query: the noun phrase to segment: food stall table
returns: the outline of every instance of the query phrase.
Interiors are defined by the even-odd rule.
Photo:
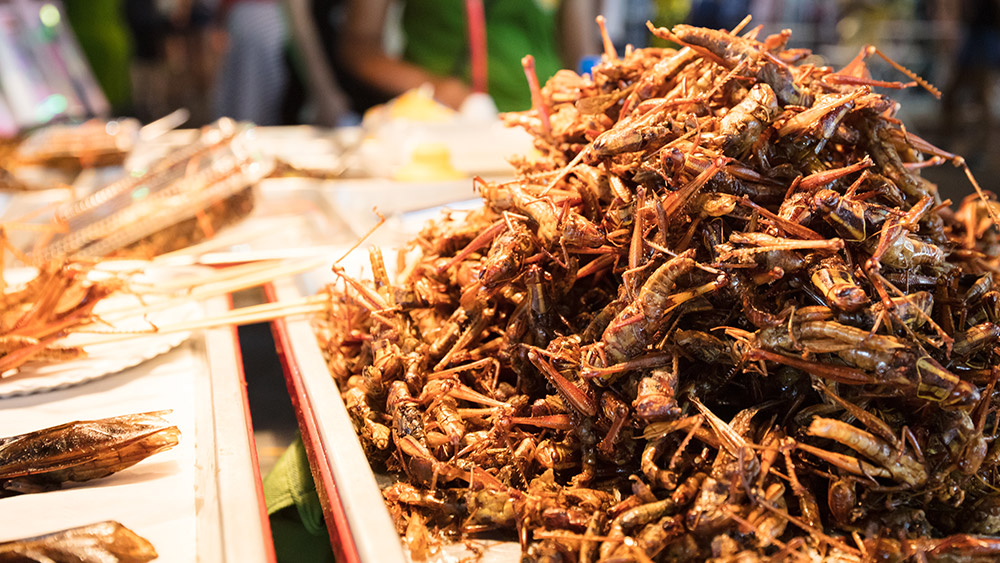
[[[274,552],[264,507],[235,329],[211,329],[161,358],[94,382],[41,395],[3,400],[10,406],[0,411],[0,424],[8,435],[72,420],[171,408],[170,421],[182,429],[181,445],[100,482],[74,485],[62,491],[11,499],[30,514],[62,512],[57,506],[73,506],[64,517],[33,526],[29,518],[16,528],[5,528],[2,539],[29,536],[119,516],[123,523],[153,541],[163,560],[273,560]],[[325,259],[322,270],[300,277],[298,289],[287,279],[266,288],[271,298],[287,299],[312,294],[331,276],[328,268],[380,221],[374,207],[388,220],[364,244],[400,245],[445,203],[459,201],[458,208],[477,205],[472,180],[402,184],[386,179],[348,178],[329,181],[295,178],[268,179],[258,184],[253,214],[207,241],[161,258],[161,263],[176,266],[232,264],[272,258],[309,257]],[[284,366],[287,385],[325,511],[335,553],[344,561],[397,561],[405,558],[398,538],[333,381],[324,363],[307,319],[274,322],[273,329]],[[343,150],[312,130],[258,128],[260,138],[285,150],[294,138],[303,137],[309,149],[297,155],[299,162],[321,162],[321,153]],[[0,205],[7,219],[32,214],[68,196],[64,189],[9,195]],[[193,131],[173,131],[131,159],[147,163],[155,151],[169,151],[172,142],[193,136]]]
[[[0,541],[19,539],[106,520],[117,520],[151,542],[163,561],[212,561],[257,562],[275,561],[262,494],[235,329],[224,327],[193,332],[186,342],[166,353],[129,369],[64,388],[0,399],[0,427],[7,436],[78,420],[88,420],[134,413],[171,409],[166,418],[181,430],[180,443],[172,449],[157,454],[128,469],[102,479],[70,484],[59,490],[0,499]],[[217,298],[204,302],[205,314],[218,314],[228,309],[228,298]]]

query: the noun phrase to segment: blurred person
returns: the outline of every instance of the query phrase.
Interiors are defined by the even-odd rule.
[[[223,0],[220,18],[227,28],[229,45],[220,70],[216,92],[216,113],[265,125],[308,123],[325,126],[335,126],[351,121],[349,105],[333,70],[330,45],[337,32],[335,11],[341,0],[245,0]]]
[[[289,70],[285,61],[285,46],[288,39],[287,23],[282,3],[277,0],[223,0],[219,10],[227,35],[227,47],[216,79],[214,105],[215,117],[229,117],[239,120],[247,120],[263,126],[282,124],[282,104],[289,81]]]
[[[338,30],[336,11],[340,0],[288,0],[288,11],[294,48],[292,58],[293,69],[305,87],[306,116],[297,116],[304,122],[330,127],[351,121],[349,102],[339,83],[333,67],[333,44]]]
[[[202,125],[211,119],[211,90],[218,50],[212,36],[215,32],[214,20],[217,9],[217,0],[158,0],[158,4],[168,17],[169,24],[165,38],[165,50],[168,79],[168,92],[170,109],[185,107],[191,111],[190,125]]]
[[[433,84],[437,100],[457,110],[470,93],[470,53],[465,4],[462,0],[407,0],[402,3],[402,31],[405,42],[401,57],[392,57],[385,48],[385,24],[392,0],[348,0],[345,24],[339,43],[337,62],[345,87],[359,112],[427,82]],[[521,64],[522,57],[530,53],[534,58],[539,80],[542,84],[560,68],[575,68],[583,56],[599,52],[596,0],[482,0],[485,15],[488,91],[500,111],[524,110],[530,107],[530,94]]]
[[[750,0],[693,0],[685,24],[714,29],[732,29],[742,21],[749,12]]]
[[[960,44],[954,64],[942,96],[942,124],[945,129],[952,128],[962,117],[959,113],[959,98],[966,90],[972,94],[972,101],[977,113],[976,121],[987,133],[994,124],[992,83],[1000,66],[1000,0],[965,0],[961,4]]]
[[[133,55],[131,63],[131,79],[133,98],[133,113],[140,121],[149,122],[163,116],[170,111],[168,96],[169,82],[166,75],[165,42],[170,23],[168,18],[159,8],[156,0],[124,0],[124,15],[131,35],[133,47]]]

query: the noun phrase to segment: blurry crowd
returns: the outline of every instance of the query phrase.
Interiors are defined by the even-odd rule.
[[[542,79],[560,65],[575,68],[581,60],[602,50],[593,17],[599,13],[606,15],[610,34],[620,52],[626,44],[644,47],[651,38],[645,27],[647,19],[662,27],[684,22],[714,28],[733,27],[749,12],[768,33],[791,27],[793,45],[813,49],[835,65],[847,62],[864,44],[874,43],[900,63],[934,82],[945,92],[942,102],[914,106],[934,113],[940,126],[957,127],[967,124],[988,128],[1000,109],[996,89],[1000,65],[1000,0],[561,0],[143,0],[64,0],[68,18],[115,112],[150,121],[182,106],[191,111],[193,125],[225,115],[266,125],[310,123],[329,126],[356,122],[366,109],[425,79],[433,82],[440,100],[455,107],[474,89],[490,89],[502,111],[527,104],[527,85],[513,64],[509,73],[500,59],[489,58],[490,83],[475,83],[476,26],[471,10],[485,10],[486,51],[524,49],[535,54]],[[550,57],[546,37],[555,35],[558,40]],[[504,85],[516,90],[507,100]],[[440,56],[444,49],[459,55]],[[511,29],[527,28],[519,35]]]

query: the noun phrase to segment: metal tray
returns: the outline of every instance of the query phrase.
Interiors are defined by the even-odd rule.
[[[251,562],[272,562],[276,560],[257,456],[236,326],[205,330],[204,347],[211,378],[199,378],[196,395],[200,419],[196,438],[198,445],[198,465],[204,477],[198,488],[199,511],[197,536],[199,561]],[[220,298],[221,305],[207,311],[209,315],[224,312],[231,304],[229,298]]]
[[[408,553],[400,540],[379,488],[394,482],[393,476],[376,474],[368,462],[335,382],[330,374],[309,320],[294,318],[275,321],[272,326],[290,394],[296,409],[313,476],[321,499],[332,545],[339,561],[360,561],[383,562],[409,561]],[[469,542],[446,544],[427,560],[434,563],[474,560],[490,563],[512,563],[520,560],[520,546],[515,542],[478,539]],[[270,300],[293,299],[302,294],[302,288],[314,284],[316,280],[286,280],[276,282],[266,289]],[[473,542],[477,548],[473,550],[466,545]]]
[[[328,268],[377,223],[376,206],[388,221],[364,243],[382,245],[388,261],[392,247],[406,242],[444,203],[455,209],[480,205],[469,179],[443,184],[405,184],[383,180],[351,180],[321,181],[298,178],[267,179],[259,183],[255,211],[240,223],[218,233],[213,239],[158,258],[168,264],[220,264],[299,255],[319,258],[324,267],[289,280],[280,281],[265,289],[270,300],[284,300],[312,294],[334,278]],[[333,547],[339,561],[395,562],[408,560],[398,536],[333,379],[329,373],[308,320],[302,318],[277,321],[272,324],[286,380],[321,499]],[[198,468],[207,476],[197,492],[204,505],[200,507],[197,534],[197,559],[209,561],[253,561],[274,559],[262,498],[241,373],[230,374],[217,384],[215,378],[198,378],[198,412],[208,412],[213,419],[199,422],[197,437],[199,447]],[[206,332],[228,340],[228,344],[207,341],[204,346],[210,370],[232,370],[238,351],[230,328]],[[18,195],[0,203],[0,218],[21,215],[52,202],[52,197],[29,199]],[[487,559],[515,561],[519,554],[516,544],[505,543],[487,552]],[[325,135],[312,131],[310,147],[333,158]],[[173,131],[158,140],[166,151],[172,142],[183,144],[189,131]],[[472,554],[459,545],[441,552],[438,560],[455,560]],[[278,142],[285,131],[261,129],[281,147],[293,144]],[[301,130],[288,130],[289,139],[301,136]],[[347,270],[356,274],[363,266],[354,263]],[[258,536],[268,539],[262,548]]]
[[[357,439],[347,411],[320,352],[308,320],[302,319],[278,319],[272,326],[292,402],[295,408],[311,468],[323,508],[332,546],[338,561],[349,562],[362,561],[392,563],[406,560],[401,544],[389,539],[398,537],[367,459]],[[283,281],[266,288],[271,300],[295,299],[300,293],[292,281]]]

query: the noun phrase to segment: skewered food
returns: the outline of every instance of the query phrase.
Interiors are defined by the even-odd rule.
[[[97,119],[74,125],[52,125],[27,136],[22,140],[13,140],[11,150],[5,155],[0,151],[0,167],[11,167],[38,165],[74,171],[90,167],[121,165],[132,149],[138,135],[139,123],[131,119],[107,121]]]
[[[112,121],[94,120],[74,125],[53,125],[23,136],[9,139],[0,138],[0,190],[11,191],[35,190],[53,187],[67,187],[73,175],[84,169],[96,167],[121,165],[133,148],[139,129],[136,120],[126,119]]]
[[[359,282],[335,266],[344,283],[330,314],[317,325],[331,368],[374,468],[398,473],[401,480],[384,491],[388,505],[415,558],[429,554],[429,529],[459,539],[499,530],[520,543],[527,560],[560,561],[822,559],[989,559],[1000,556],[997,431],[998,204],[979,190],[953,211],[919,172],[925,166],[963,160],[920,139],[893,117],[898,104],[875,89],[907,86],[870,78],[864,60],[877,51],[867,48],[842,71],[819,65],[807,50],[786,48],[787,31],[769,37],[679,26],[651,32],[681,45],[681,49],[628,49],[620,59],[611,47],[589,77],[562,70],[533,95],[534,109],[505,117],[533,134],[540,157],[516,158],[517,180],[501,183],[477,181],[485,206],[467,214],[452,213],[428,225],[412,244],[418,256],[391,283],[378,251],[372,253],[373,285]]]
[[[69,202],[57,211],[52,235],[37,240],[30,256],[37,261],[78,257],[98,258],[106,256],[148,258],[183,248],[214,236],[218,230],[245,218],[253,209],[255,199],[253,186],[273,170],[274,162],[261,156],[250,138],[251,127],[223,119],[203,129],[197,140],[77,201]]]
[[[176,223],[148,235],[108,254],[111,258],[130,258],[151,259],[161,254],[183,249],[213,238],[220,230],[238,223],[250,215],[254,211],[256,196],[254,185],[249,185],[224,198],[203,202],[202,208],[192,216],[181,220]]]

